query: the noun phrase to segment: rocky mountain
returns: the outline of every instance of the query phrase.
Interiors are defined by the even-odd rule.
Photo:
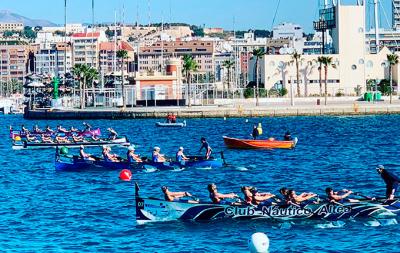
[[[13,13],[7,10],[0,10],[0,23],[7,22],[19,22],[24,24],[24,26],[29,26],[33,27],[38,26],[57,26],[57,25],[49,21],[45,20],[41,20],[31,19],[20,15],[15,13]]]

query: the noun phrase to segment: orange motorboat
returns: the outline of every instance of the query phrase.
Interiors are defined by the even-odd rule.
[[[296,138],[290,141],[286,141],[276,140],[271,138],[266,140],[258,140],[240,139],[232,138],[225,136],[223,136],[225,145],[229,148],[238,149],[291,149],[295,147],[297,143],[298,139]]]

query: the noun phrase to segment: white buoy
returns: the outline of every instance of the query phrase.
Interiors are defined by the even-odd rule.
[[[244,121],[247,123],[250,121],[247,119]]]
[[[251,253],[267,253],[269,249],[269,239],[267,235],[263,233],[258,232],[253,234],[252,235],[248,242],[248,246]]]

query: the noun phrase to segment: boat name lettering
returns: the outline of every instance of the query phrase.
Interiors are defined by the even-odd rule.
[[[234,216],[251,216],[255,214],[255,212],[254,207],[249,206],[245,207],[237,206],[230,206],[225,208],[225,212],[227,215]]]
[[[327,205],[323,205],[316,210],[316,212],[318,215],[331,214],[340,214],[347,213],[351,212],[351,207],[347,206],[338,205],[332,204],[325,204]]]
[[[155,209],[160,208],[165,208],[165,205],[160,204],[160,205],[146,204],[145,203],[145,207],[148,208],[153,208]]]
[[[302,216],[308,216],[312,214],[312,209],[308,208],[304,208],[295,206],[284,207],[276,206],[263,206],[261,210],[262,210],[262,215],[264,215],[272,217],[281,217]]]

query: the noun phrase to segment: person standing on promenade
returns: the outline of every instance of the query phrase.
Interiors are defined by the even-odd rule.
[[[386,170],[383,165],[380,165],[376,168],[379,174],[380,174],[386,185],[386,196],[387,200],[393,200],[395,196],[395,194],[398,188],[400,180],[399,177],[390,171]]]

